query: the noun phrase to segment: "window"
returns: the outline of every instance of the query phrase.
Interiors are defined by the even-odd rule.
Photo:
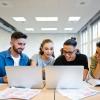
[[[92,55],[94,55],[96,50],[96,44],[99,39],[100,41],[99,37],[100,39],[100,20],[96,21],[92,26],[92,31],[93,29],[92,34],[93,34],[92,39]]]
[[[100,39],[100,19],[98,22],[98,36]]]
[[[82,42],[81,45],[82,49],[81,49],[83,54],[89,55],[88,54],[88,36],[87,29],[82,32],[81,41]]]
[[[92,30],[93,34],[93,40],[97,38],[98,37],[97,32],[97,23],[96,23],[94,24],[93,24],[92,28],[93,32]]]
[[[90,22],[87,26],[87,30],[86,28],[85,30],[80,32],[81,41],[80,45],[81,43],[81,51],[82,53],[88,55],[86,56],[90,57],[95,54],[96,48],[96,44],[99,40],[100,42],[100,19],[98,20],[91,25]]]

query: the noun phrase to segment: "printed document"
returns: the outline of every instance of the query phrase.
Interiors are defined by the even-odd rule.
[[[35,96],[39,94],[41,91],[41,89],[35,89],[23,88],[19,88],[11,87],[13,88],[8,88],[2,91],[0,91],[0,99],[22,99],[26,100],[30,99]]]
[[[66,96],[72,100],[79,100],[89,96],[96,95],[98,93],[100,93],[100,91],[98,91],[88,88],[83,88],[79,89],[58,89],[57,91],[64,96]]]

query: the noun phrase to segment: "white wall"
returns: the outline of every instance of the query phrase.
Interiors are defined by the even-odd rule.
[[[74,34],[63,34],[65,33],[61,34],[57,33],[59,34],[55,33],[57,34],[49,34],[43,33],[45,34],[40,33],[39,35],[39,33],[35,34],[29,33],[31,34],[27,34],[28,36],[26,47],[24,51],[24,53],[25,53],[30,57],[34,54],[38,53],[39,52],[39,48],[41,43],[43,40],[43,39],[47,39],[47,38],[51,39],[54,43],[55,58],[56,57],[60,55],[60,49],[62,48],[64,41],[73,36],[77,36]],[[0,30],[0,51],[8,49],[10,46],[10,39],[11,33],[8,33],[4,31]]]
[[[10,45],[10,39],[11,33],[9,33],[5,31],[4,32],[1,28],[0,30],[0,51],[8,49]]]

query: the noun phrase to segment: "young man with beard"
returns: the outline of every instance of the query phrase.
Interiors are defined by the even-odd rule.
[[[0,52],[0,83],[7,82],[7,78],[5,70],[6,65],[7,66],[13,66],[11,67],[16,66],[27,66],[29,64],[29,60],[28,56],[27,56],[21,52],[24,50],[26,43],[27,36],[24,34],[20,32],[14,32],[11,36],[11,41],[10,42],[11,46],[8,50]]]

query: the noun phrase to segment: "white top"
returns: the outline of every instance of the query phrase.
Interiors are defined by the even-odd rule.
[[[15,57],[11,55],[12,59],[13,57],[14,62],[14,66],[19,66],[20,58],[20,56],[16,58]]]

